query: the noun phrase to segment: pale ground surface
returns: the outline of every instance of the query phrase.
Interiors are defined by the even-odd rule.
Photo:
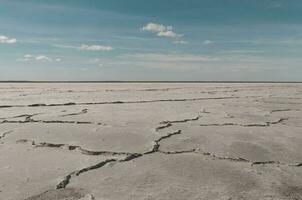
[[[0,199],[11,200],[135,200],[212,200],[259,200],[302,200],[302,84],[10,84],[0,84]]]

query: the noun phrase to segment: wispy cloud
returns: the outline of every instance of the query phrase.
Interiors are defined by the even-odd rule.
[[[0,43],[9,44],[13,44],[17,42],[17,39],[16,38],[12,38],[2,35],[0,35]]]
[[[218,57],[203,55],[188,54],[168,53],[143,53],[139,54],[128,54],[122,55],[118,57],[117,61],[115,61],[115,65],[121,66],[125,65],[129,65],[133,67],[154,68],[152,69],[168,70],[185,71],[197,69],[208,64],[209,63],[218,61],[219,59]]]
[[[153,23],[152,22],[147,24],[140,29],[142,31],[146,31],[156,33],[157,36],[162,37],[170,38],[175,40],[179,43],[176,44],[184,44],[187,42],[183,40],[178,40],[183,37],[183,34],[179,34],[175,32],[173,26],[166,26],[161,24]]]
[[[113,50],[113,47],[109,46],[93,45],[87,45],[83,44],[77,49],[81,50],[92,51],[109,51]]]
[[[61,58],[51,58],[47,56],[43,55],[35,55],[27,54],[25,55],[21,58],[17,60],[26,62],[35,61],[39,61],[54,62],[61,62]]]
[[[176,40],[172,42],[175,44],[188,44],[188,41],[182,40]]]
[[[206,40],[202,43],[208,45],[213,43],[214,42],[210,40]]]
[[[89,45],[83,44],[80,46],[65,45],[59,44],[53,44],[55,45],[51,45],[58,48],[75,49],[83,51],[110,51],[114,50],[114,48],[110,46],[94,45]]]
[[[213,73],[220,72],[219,70],[224,70],[225,72],[264,71],[277,69],[279,70],[284,69],[288,66],[298,66],[301,60],[285,59],[273,59],[263,56],[258,56],[235,54],[228,54],[230,53],[212,55],[194,54],[168,53],[143,53],[139,54],[127,54],[119,56],[117,59],[110,64],[105,62],[106,65],[117,66],[130,66],[136,68],[145,68],[174,71],[190,71],[209,72]]]
[[[70,45],[56,44],[51,45],[54,47],[61,48],[69,49],[67,48],[71,49],[75,49],[78,48],[78,47]]]
[[[143,54],[131,54],[122,56],[125,58],[142,59],[143,59],[146,61],[152,61],[169,62],[173,61],[174,62],[199,62],[216,61],[219,59],[216,57],[204,55],[184,54],[167,54],[149,53],[145,53]]]

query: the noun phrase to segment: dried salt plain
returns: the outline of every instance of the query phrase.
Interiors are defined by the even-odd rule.
[[[0,88],[0,200],[124,200],[250,200],[302,200],[302,84],[217,84],[162,84],[132,83],[72,84],[46,83],[40,84],[26,83],[1,83]]]

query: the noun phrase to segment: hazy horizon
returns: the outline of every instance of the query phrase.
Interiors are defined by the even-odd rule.
[[[301,55],[302,45],[302,2],[297,0],[288,1],[284,0],[216,0],[180,0],[166,1],[154,0],[150,1],[130,0],[126,1],[118,0],[55,0],[51,1],[43,0],[1,0],[0,5],[0,81],[106,81],[302,81]]]

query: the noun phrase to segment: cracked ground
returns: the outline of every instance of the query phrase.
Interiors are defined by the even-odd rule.
[[[48,83],[40,84],[2,83],[0,89],[0,199],[11,200],[175,200],[260,200],[302,200],[302,84],[179,84],[87,84],[62,84]]]

